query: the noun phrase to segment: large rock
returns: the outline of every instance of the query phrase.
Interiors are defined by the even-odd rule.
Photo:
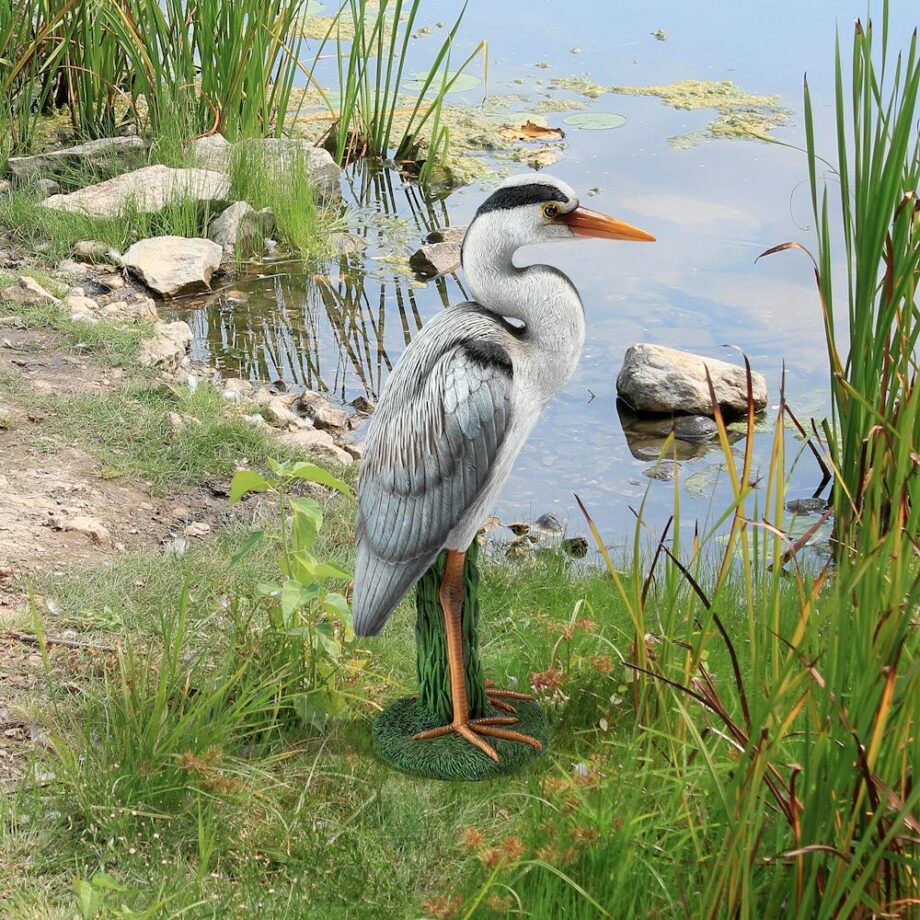
[[[193,338],[193,333],[188,324],[182,321],[176,321],[170,323],[160,322],[155,325],[153,337],[142,342],[138,354],[138,361],[142,366],[159,368],[165,371],[177,371],[182,360],[188,354]]]
[[[25,306],[46,305],[58,305],[62,302],[49,292],[34,279],[28,276],[22,276],[11,285],[0,292],[0,301],[4,301]]]
[[[314,391],[307,391],[299,398],[299,405],[301,409],[312,422],[314,428],[337,431],[345,428],[349,420],[349,414],[342,409],[337,407]]]
[[[8,159],[8,167],[14,178],[20,182],[45,177],[61,176],[76,170],[104,167],[128,163],[140,165],[145,158],[148,142],[140,137],[114,137],[91,141],[64,149],[51,151],[32,156],[16,157]]]
[[[230,178],[223,173],[201,169],[179,169],[156,165],[141,168],[68,194],[53,195],[42,202],[40,206],[99,218],[118,217],[131,208],[144,213],[157,213],[171,203],[182,200],[199,202],[210,205],[227,199],[230,193]]]
[[[257,211],[246,202],[241,201],[233,204],[221,213],[211,224],[208,231],[209,239],[221,246],[226,256],[231,258],[236,255],[245,258],[261,255],[266,237],[270,236],[274,226],[275,220],[273,212],[268,208]]]
[[[172,236],[164,236],[142,240],[132,245],[124,254],[123,261],[125,267],[153,290],[165,297],[175,297],[209,290],[212,272],[220,266],[223,253],[221,247],[210,240]]]
[[[204,169],[226,172],[229,170],[231,145],[223,135],[216,133],[196,139],[193,145],[193,155],[197,166]]]
[[[460,243],[444,242],[425,244],[410,257],[410,266],[419,277],[427,279],[454,272],[461,267],[461,248]]]
[[[712,403],[706,377],[708,367],[718,405],[726,414],[737,415],[747,411],[747,388],[745,368],[726,362],[663,346],[641,343],[628,348],[617,382],[617,389],[621,398],[635,411],[674,414],[712,415]],[[757,410],[764,409],[767,399],[766,379],[760,373],[752,373],[753,404]]]
[[[462,244],[467,228],[466,226],[451,226],[436,229],[428,233],[425,239],[427,243],[449,243]]]
[[[354,458],[345,450],[336,445],[331,435],[326,431],[314,429],[304,429],[296,431],[283,433],[278,440],[295,450],[316,454],[323,458],[348,467],[354,462]]]
[[[283,171],[302,168],[306,171],[319,201],[327,206],[339,204],[342,200],[341,185],[341,170],[327,150],[314,146],[306,140],[290,138],[268,138],[241,141],[243,157],[251,156],[257,160],[262,160],[268,170]]]

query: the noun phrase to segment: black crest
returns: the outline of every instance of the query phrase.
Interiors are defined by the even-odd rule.
[[[542,183],[532,183],[497,189],[477,210],[477,216],[494,211],[507,209],[553,201],[565,204],[570,203],[567,195],[555,186]]]

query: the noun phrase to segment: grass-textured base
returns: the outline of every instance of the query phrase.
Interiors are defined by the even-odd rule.
[[[477,781],[514,773],[546,751],[548,742],[547,719],[536,702],[527,700],[513,700],[519,722],[507,727],[535,738],[544,746],[540,752],[528,744],[489,737],[483,738],[494,746],[499,758],[498,764],[469,742],[454,733],[437,738],[417,741],[413,737],[418,732],[437,727],[439,723],[420,708],[417,698],[407,697],[397,701],[385,709],[374,722],[372,734],[375,751],[382,761],[402,772],[433,779]],[[509,714],[495,710],[488,714],[502,716]]]

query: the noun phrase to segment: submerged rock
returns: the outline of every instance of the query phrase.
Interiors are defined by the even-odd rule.
[[[736,416],[747,411],[747,387],[745,369],[726,362],[663,346],[641,343],[628,348],[617,382],[617,389],[621,398],[635,411],[673,414],[712,415],[712,406],[706,375],[707,367],[711,377],[716,398],[722,411]],[[753,406],[759,411],[765,407],[767,399],[766,379],[760,374],[752,371]]]
[[[159,322],[154,326],[155,333],[153,337],[142,342],[138,354],[138,361],[142,366],[159,368],[168,372],[178,370],[182,360],[188,354],[193,338],[192,331],[188,324],[182,321],[176,321],[171,323]]]
[[[791,513],[799,515],[819,515],[824,513],[828,507],[828,503],[825,499],[812,497],[810,498],[804,498],[792,499],[786,502],[785,509]]]
[[[435,229],[427,234],[426,239],[426,243],[447,243],[462,244],[467,228],[466,226],[454,226]]]
[[[272,233],[275,223],[275,216],[269,207],[257,211],[244,201],[239,201],[231,205],[212,221],[208,230],[208,238],[222,247],[225,256],[232,258],[236,255],[246,258],[260,255],[264,249],[265,239]]]
[[[68,194],[53,195],[44,201],[41,206],[101,218],[120,216],[131,208],[143,213],[157,213],[175,201],[194,201],[209,205],[226,199],[230,192],[230,178],[223,173],[201,169],[179,169],[156,165],[141,168]]]
[[[437,276],[454,272],[461,267],[461,246],[456,243],[443,242],[425,244],[410,257],[410,266],[417,275],[424,279],[429,279]]]
[[[142,240],[132,245],[122,257],[126,268],[153,290],[165,297],[175,297],[209,290],[211,276],[221,263],[223,252],[220,246],[210,240],[172,236],[165,236]]]
[[[20,182],[41,177],[58,176],[75,170],[143,162],[148,145],[147,141],[139,137],[113,137],[91,141],[61,150],[54,150],[31,156],[13,157],[8,160],[8,167],[14,178]]]

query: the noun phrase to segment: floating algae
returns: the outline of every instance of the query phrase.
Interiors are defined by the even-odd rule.
[[[553,78],[551,82],[552,88],[568,90],[575,93],[591,98],[598,98],[606,93],[611,91],[610,88],[600,84],[585,76],[580,76],[576,77],[561,77]]]
[[[780,95],[754,95],[746,93],[730,81],[708,81],[684,80],[664,85],[643,87],[627,86],[610,86],[608,92],[625,95],[643,95],[656,96],[672,108],[690,110],[710,108],[718,112],[718,117],[702,131],[669,138],[669,144],[680,149],[694,146],[705,138],[767,138],[771,130],[789,123],[789,112],[782,104]]]
[[[535,105],[534,111],[540,113],[552,113],[584,109],[588,103],[583,100],[548,97],[543,99]]]

